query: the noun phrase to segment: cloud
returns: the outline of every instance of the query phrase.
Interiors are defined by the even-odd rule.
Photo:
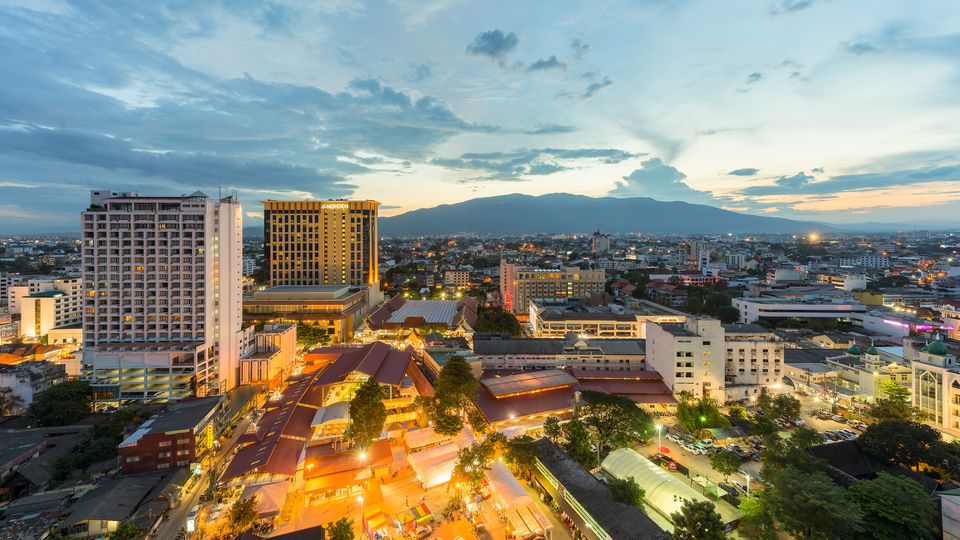
[[[712,204],[716,204],[717,200],[708,192],[696,190],[685,183],[686,175],[674,167],[666,164],[659,158],[652,158],[643,162],[640,169],[636,169],[629,175],[623,177],[609,193],[612,197],[648,197],[665,201],[682,201]]]
[[[519,41],[516,35],[512,32],[505,34],[500,29],[496,29],[479,34],[472,43],[467,46],[467,53],[476,56],[485,56],[503,63],[507,55],[515,50]]]
[[[480,179],[489,180],[515,180],[526,175],[547,175],[583,165],[586,160],[606,164],[613,164],[641,156],[641,154],[615,149],[586,148],[572,149],[548,148],[535,148],[531,149],[521,149],[505,152],[465,153],[456,158],[437,158],[430,161],[431,164],[459,170],[476,170],[489,174]]]
[[[587,86],[587,87],[581,95],[580,97],[583,99],[588,99],[594,96],[601,90],[613,84],[609,78],[605,77],[602,81],[594,82]]]
[[[749,74],[745,80],[743,84],[753,84],[758,82],[763,79],[763,74],[759,72],[754,72]]]
[[[577,131],[576,126],[548,124],[527,131],[524,133],[533,134],[556,134],[571,133]]]
[[[753,176],[757,174],[760,169],[756,168],[742,168],[736,169],[731,171],[726,174],[736,176]]]
[[[769,8],[770,15],[777,15],[797,12],[809,8],[815,3],[814,0],[782,0],[773,4]]]
[[[745,196],[804,195],[832,195],[844,192],[870,190],[935,182],[960,182],[960,165],[945,165],[940,166],[882,172],[838,175],[822,181],[812,181],[814,177],[801,173],[789,177],[783,176],[776,179],[773,185],[753,186],[742,189],[738,193]]]
[[[432,70],[430,66],[426,64],[411,64],[411,73],[405,78],[409,82],[419,82],[429,78],[432,76]]]
[[[546,59],[541,59],[529,65],[525,71],[530,72],[554,69],[558,69],[562,70],[566,69],[566,64],[558,59],[555,55],[553,55]]]
[[[848,42],[850,41],[841,43],[841,48],[846,52],[853,55],[860,56],[873,53],[878,53],[879,49],[875,46],[869,43],[861,41],[857,42]]]
[[[573,52],[573,57],[576,59],[580,59],[590,51],[590,45],[576,38],[571,41],[571,48]]]

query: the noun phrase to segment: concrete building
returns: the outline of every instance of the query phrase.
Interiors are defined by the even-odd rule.
[[[292,373],[297,357],[297,341],[296,326],[292,324],[271,324],[264,327],[262,331],[254,334],[252,343],[249,348],[240,359],[240,384],[267,384],[269,388],[274,388],[281,384],[285,377]]]
[[[518,313],[525,313],[529,308],[529,303],[531,299],[566,298],[586,298],[593,294],[604,292],[606,277],[603,270],[583,270],[576,267],[564,267],[560,269],[539,269],[523,267],[501,260],[500,271],[500,289],[505,309]]]
[[[123,474],[135,474],[187,466],[198,463],[213,446],[214,441],[218,438],[224,426],[223,413],[226,397],[222,395],[206,398],[186,400],[172,405],[165,411],[146,420],[131,434],[120,443],[117,450]]]
[[[863,255],[851,257],[840,257],[837,264],[842,267],[858,267],[877,270],[891,267],[890,266],[889,256],[877,254],[871,255]]]
[[[960,340],[960,307],[949,304],[942,304],[935,308],[940,314],[944,322],[943,326],[948,337],[955,340]]]
[[[640,371],[645,369],[646,353],[643,340],[633,339],[596,339],[582,338],[576,334],[571,333],[564,338],[540,339],[505,339],[495,336],[474,336],[474,354],[480,359],[482,370],[514,369],[525,370],[558,369],[569,368],[590,371]]]
[[[39,338],[46,334],[52,327],[81,322],[82,282],[81,277],[52,277],[22,276],[19,280],[7,286],[7,301],[9,313],[21,315],[20,337],[30,338]]]
[[[5,414],[22,414],[33,401],[36,395],[46,390],[52,386],[67,381],[67,374],[64,366],[50,361],[27,361],[14,365],[0,365],[0,388],[9,388],[11,394],[21,399],[20,410],[9,411]]]
[[[782,382],[782,373],[784,358],[784,344],[772,331],[760,326],[751,324],[729,324],[723,326],[726,350],[725,387],[725,401],[743,401],[758,396],[764,389],[775,392],[780,389]]]
[[[277,323],[304,324],[324,328],[333,343],[349,342],[353,337],[355,329],[360,325],[367,313],[370,289],[363,287],[355,287],[344,285],[316,285],[312,286],[281,286],[273,287],[247,295],[243,301],[243,321],[256,324]]]
[[[256,270],[257,265],[255,259],[251,258],[242,258],[242,273],[244,277],[249,277],[253,275]]]
[[[592,253],[596,255],[603,254],[609,252],[611,247],[611,235],[601,233],[599,229],[593,233],[592,240]]]
[[[867,306],[853,300],[823,299],[814,297],[803,298],[742,297],[733,299],[732,305],[740,311],[739,323],[752,323],[762,319],[805,318],[830,318],[848,320],[867,312]]]
[[[470,283],[470,272],[466,269],[448,269],[444,271],[444,285],[448,287],[467,287]]]
[[[240,203],[232,197],[214,200],[200,192],[178,197],[156,197],[106,191],[93,191],[90,208],[82,213],[82,255],[84,294],[83,332],[84,346],[84,375],[90,381],[96,407],[130,401],[158,402],[223,393],[238,385],[241,325],[242,223]]]
[[[709,397],[721,402],[726,401],[725,389],[726,367],[726,350],[724,329],[719,320],[691,317],[683,324],[660,324],[648,322],[646,332],[647,366],[661,374],[665,383],[677,395],[685,391],[696,397]]]
[[[378,201],[275,201],[269,200],[263,202],[264,222],[264,264],[269,269],[270,286],[297,285],[355,285],[378,286]]]
[[[852,342],[848,347],[841,349],[786,349],[783,369],[784,381],[796,390],[821,398],[827,403],[835,402],[852,409],[862,409],[885,395],[882,389],[883,383],[889,381],[908,388],[912,388],[912,369],[903,362],[903,358],[873,346],[864,349]]]
[[[925,421],[940,431],[952,437],[960,437],[960,367],[956,357],[941,340],[935,340],[918,350],[912,362],[913,391],[912,396],[914,406],[919,408],[925,417]]]
[[[529,321],[532,337],[539,338],[557,338],[564,337],[571,332],[591,338],[624,338],[645,339],[645,321],[664,323],[681,323],[685,321],[687,314],[646,300],[638,300],[634,303],[635,307],[629,307],[619,304],[611,304],[604,306],[594,306],[566,299],[554,300],[531,300],[529,307]]]

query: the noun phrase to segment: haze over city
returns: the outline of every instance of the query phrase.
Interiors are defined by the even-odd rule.
[[[237,189],[248,226],[260,226],[262,199],[367,198],[381,201],[383,215],[492,195],[566,193],[701,203],[743,212],[822,222],[920,224],[953,219],[960,207],[957,125],[960,115],[957,86],[960,16],[954,2],[852,2],[805,0],[717,2],[553,2],[545,4],[435,0],[280,2],[100,3],[36,0],[0,2],[0,64],[6,79],[0,90],[0,232],[71,231],[90,188],[182,194]]]

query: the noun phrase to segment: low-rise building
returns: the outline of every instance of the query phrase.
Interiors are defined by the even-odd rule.
[[[245,296],[243,302],[243,318],[245,322],[260,324],[273,323],[284,323],[305,324],[325,328],[333,343],[349,342],[353,337],[354,331],[366,316],[370,293],[366,287],[339,285],[299,286],[286,285],[273,287]]]
[[[764,390],[778,391],[781,387],[784,352],[784,344],[773,331],[754,324],[729,324],[723,326],[726,350],[725,369],[725,401],[741,401],[756,397]]]
[[[190,466],[199,462],[213,447],[223,428],[223,413],[226,397],[222,395],[212,397],[186,400],[172,405],[165,411],[145,421],[117,447],[123,473],[131,474]]]
[[[33,401],[37,395],[55,385],[67,381],[66,369],[63,365],[49,361],[25,361],[14,365],[0,365],[0,389],[7,388],[13,396],[19,397],[19,402],[13,410],[4,412],[4,414],[22,414]]]
[[[828,403],[835,403],[854,409],[862,409],[885,395],[882,389],[885,382],[890,381],[908,388],[912,388],[912,369],[899,358],[872,346],[864,350],[854,343],[846,349],[786,349],[783,368],[784,382],[799,391],[822,399]]]
[[[646,354],[643,340],[633,339],[601,339],[585,338],[569,332],[565,338],[531,339],[527,338],[511,339],[488,335],[474,336],[474,353],[480,360],[482,369],[505,369],[528,370],[573,368],[582,370],[599,371],[637,371],[645,369]]]
[[[530,302],[529,319],[532,337],[539,338],[550,338],[563,337],[571,332],[591,338],[624,338],[645,339],[645,321],[668,323],[683,323],[687,315],[680,311],[646,300],[637,300],[632,308],[621,304],[610,304],[602,306],[595,306],[580,302],[564,299],[560,301],[535,300]]]
[[[261,331],[254,334],[252,342],[241,354],[240,363],[240,384],[267,384],[268,388],[275,388],[292,372],[297,356],[297,342],[296,325],[290,324],[267,324]]]
[[[470,273],[468,269],[448,269],[444,271],[444,285],[448,287],[467,287],[470,283]]]

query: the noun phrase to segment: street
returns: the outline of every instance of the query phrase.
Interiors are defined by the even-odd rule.
[[[205,468],[201,474],[193,476],[188,487],[177,505],[169,511],[169,516],[163,520],[156,530],[156,537],[164,540],[176,538],[180,528],[185,527],[186,519],[193,507],[197,505],[201,495],[210,487],[211,471]],[[239,422],[228,441],[221,444],[214,457],[213,477],[215,481],[221,470],[241,435],[246,431],[253,417],[249,415]],[[204,465],[209,459],[203,459]]]

